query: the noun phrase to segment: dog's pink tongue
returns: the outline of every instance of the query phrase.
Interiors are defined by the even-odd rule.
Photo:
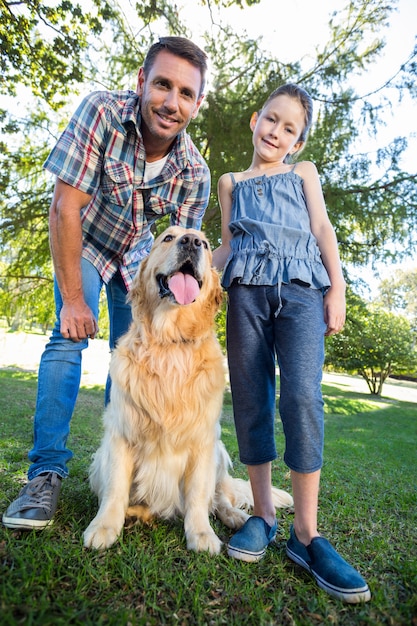
[[[168,285],[176,300],[180,304],[190,304],[196,299],[199,294],[200,289],[197,280],[189,274],[185,274],[178,272],[171,277],[168,282]]]

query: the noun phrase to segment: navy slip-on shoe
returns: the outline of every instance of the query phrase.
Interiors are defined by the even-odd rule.
[[[268,546],[275,538],[278,526],[276,520],[274,525],[270,527],[263,518],[256,516],[251,516],[245,523],[232,537],[227,547],[228,556],[248,562],[258,562],[264,555]]]
[[[347,603],[354,603],[370,601],[371,595],[368,585],[359,573],[340,556],[327,539],[320,537],[314,538],[308,546],[304,546],[297,538],[293,527],[291,526],[289,539],[287,543],[286,552],[289,558],[310,572],[316,580],[318,585],[330,595]]]

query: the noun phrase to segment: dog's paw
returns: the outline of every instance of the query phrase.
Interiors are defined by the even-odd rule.
[[[99,522],[92,521],[84,532],[84,546],[88,548],[94,548],[100,550],[108,549],[116,540],[121,530],[111,526],[106,526]]]
[[[236,530],[242,527],[249,517],[249,514],[244,510],[229,506],[225,507],[219,507],[216,511],[216,516],[222,521],[224,525],[231,529]]]
[[[203,532],[190,535],[187,536],[187,548],[194,551],[199,552],[207,551],[211,554],[219,554],[221,550],[222,543],[215,533],[212,531],[210,532]]]

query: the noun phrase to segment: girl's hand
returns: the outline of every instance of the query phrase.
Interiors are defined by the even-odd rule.
[[[324,299],[324,320],[327,325],[327,329],[324,336],[329,336],[337,333],[341,331],[345,323],[346,315],[345,290],[339,290],[335,287],[330,287],[326,293]]]

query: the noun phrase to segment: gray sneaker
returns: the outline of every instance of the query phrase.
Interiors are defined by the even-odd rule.
[[[36,529],[42,529],[52,523],[52,519],[56,509],[62,481],[61,477],[56,472],[49,472],[40,475],[30,481],[21,491],[16,499],[9,506],[2,518],[3,524],[8,528],[25,530]]]

